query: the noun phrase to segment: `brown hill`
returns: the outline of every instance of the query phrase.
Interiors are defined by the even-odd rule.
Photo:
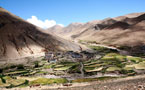
[[[101,30],[105,28],[110,25],[115,24],[113,23],[117,22],[116,20],[111,18],[106,18],[108,19],[101,20],[97,20],[91,21],[87,23],[81,24],[83,23],[73,23],[69,25],[68,26],[63,28],[60,30],[61,29],[54,30],[53,28],[49,28],[48,31],[49,32],[53,31],[53,33],[66,39],[72,40],[73,39],[77,37],[78,37],[84,33],[87,35],[88,35],[92,34],[88,32],[93,32],[95,30]]]
[[[60,29],[62,30],[58,29],[54,29],[53,27],[48,29],[47,31],[50,33],[54,33],[54,34],[62,37],[66,39],[70,40],[74,39],[72,38],[76,36],[75,35],[83,33],[86,29],[93,27],[93,26],[100,21],[96,20],[94,21],[93,21],[86,23],[72,23],[66,27],[62,28]]]
[[[102,44],[111,45],[122,47],[128,47],[124,49],[128,50],[132,55],[145,55],[145,38],[144,40],[145,32],[145,14],[142,14],[142,15],[132,18],[128,18],[125,20],[121,21],[117,21],[116,23],[109,25],[105,28],[98,31],[98,30],[93,29],[89,29],[85,30],[86,31],[74,38],[77,40],[80,40],[91,41]]]
[[[127,19],[128,18],[134,18],[139,16],[143,14],[145,14],[144,12],[140,12],[142,13],[133,13],[122,16],[119,16],[112,19],[114,19],[118,21],[123,21]]]
[[[96,36],[95,33],[99,31],[96,30],[114,30],[112,29],[116,30],[114,29],[119,30],[125,30],[131,27],[139,22],[142,22],[140,21],[144,20],[144,15],[145,13],[143,12],[141,13],[133,13],[122,16],[117,17],[113,18],[109,18],[102,20],[98,20],[94,21],[79,25],[78,24],[73,26],[73,25],[70,24],[70,25],[66,27],[61,29],[61,31],[59,28],[59,32],[57,32],[58,30],[49,29],[51,32],[51,30],[56,34],[64,38],[69,39],[73,39],[71,40],[78,39],[88,39],[90,36],[90,40],[92,36],[93,37],[96,38]],[[97,37],[97,39],[98,38],[100,37]]]
[[[52,33],[56,35],[60,36],[69,40],[71,40],[71,37],[70,36],[77,31],[79,31],[77,30],[83,26],[83,23],[72,23],[66,27],[60,28],[57,27],[59,26],[55,26],[46,30],[50,33]]]
[[[63,39],[59,37],[51,35],[40,28],[37,27],[29,23],[17,16],[16,16],[2,8],[0,8],[0,60],[1,64],[8,62],[11,63],[20,61],[21,62],[25,61],[19,58],[22,58],[32,56],[39,56],[44,55],[44,51],[43,53],[44,48],[46,48],[49,50],[54,50],[52,51],[61,50],[73,50],[77,51],[81,48],[79,46],[69,41]],[[28,61],[26,60],[25,60],[26,62]]]
[[[140,33],[140,31],[144,32],[144,27],[145,23],[144,22],[145,18],[145,14],[144,13],[140,15],[140,16],[132,18],[128,18],[124,21],[125,20],[121,21],[118,21],[107,26],[105,27],[107,28],[102,28],[101,31],[93,30],[96,32],[89,32],[92,31],[92,28],[83,33],[77,37],[76,38],[76,39],[87,40],[93,40],[98,42],[99,43],[110,43],[110,44],[112,43],[120,45],[121,43],[121,45],[125,44],[132,45],[137,45],[140,40],[135,40],[142,38],[139,36],[134,37],[136,36],[134,35],[139,35],[136,33]],[[88,36],[84,33],[92,33]],[[136,38],[136,39],[133,39],[133,37]],[[96,26],[100,27],[97,25],[96,25]],[[131,40],[128,39],[130,38]],[[104,25],[103,23],[102,25]],[[144,43],[143,41],[142,43]]]
[[[59,25],[56,25],[52,27],[47,29],[47,33],[48,32],[53,34],[58,33],[65,27],[63,27]]]

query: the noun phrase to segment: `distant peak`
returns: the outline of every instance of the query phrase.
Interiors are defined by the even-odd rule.
[[[74,26],[83,25],[84,23],[75,22],[70,24],[68,25],[70,26]]]
[[[56,27],[62,27],[64,26],[58,25],[53,26]]]

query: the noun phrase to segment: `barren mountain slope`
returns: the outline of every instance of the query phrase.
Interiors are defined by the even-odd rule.
[[[106,18],[108,19],[100,20],[95,20],[87,23],[81,24],[83,23],[73,23],[69,25],[68,26],[61,29],[62,30],[58,29],[53,30],[55,29],[53,28],[49,28],[48,30],[49,32],[53,31],[53,33],[66,39],[72,40],[77,37],[78,37],[83,34],[88,36],[95,30],[100,30],[108,26],[109,25],[114,24],[116,21],[117,23],[117,21],[111,18]],[[84,34],[82,33],[86,33]]]
[[[134,18],[139,16],[145,13],[145,12],[140,12],[142,13],[131,13],[126,15],[120,16],[113,18],[114,19],[118,21],[121,21],[127,18]]]
[[[119,47],[121,47],[126,50],[130,52],[132,55],[136,55],[140,56],[145,55],[145,24],[145,14],[142,14],[142,15],[132,18],[128,18],[125,20],[121,21],[117,21],[116,23],[109,25],[103,29],[99,30],[92,28],[85,30],[86,31],[82,33],[76,37],[74,38],[77,40],[92,41],[101,44],[111,45]]]
[[[83,24],[77,24],[76,22],[76,25],[71,24],[70,25],[66,27],[61,29],[60,31],[60,29],[56,29],[54,30],[50,28],[49,31],[51,31],[51,30],[56,34],[63,37],[63,38],[75,40],[73,39],[88,39],[95,40],[100,37],[96,36],[98,35],[94,33],[98,33],[99,35],[100,36],[100,33],[104,32],[105,32],[104,35],[106,32],[106,31],[102,31],[100,32],[100,30],[124,30],[129,28],[136,24],[144,19],[144,15],[145,13],[143,12],[141,13],[133,13],[122,16],[117,17],[113,18],[109,18],[102,20],[98,20],[90,22]],[[111,32],[112,31],[108,31],[107,32]],[[102,38],[103,36],[101,35]],[[58,31],[60,32],[57,32]]]
[[[82,33],[87,29],[93,27],[97,22],[98,24],[99,20],[95,20],[87,23],[72,23],[66,27],[59,29],[61,28],[55,28],[58,26],[55,26],[51,28],[50,27],[47,31],[50,33],[53,33],[54,34],[62,37],[66,39],[71,40],[77,35]]]
[[[81,48],[79,46],[71,42],[65,40],[59,37],[51,35],[43,30],[25,21],[17,16],[14,15],[2,8],[0,8],[0,59],[1,63],[3,60],[4,62],[9,59],[9,60],[16,59],[24,57],[32,56],[36,55],[38,56],[42,54],[44,54],[44,48],[46,48],[49,50],[54,50],[52,51],[61,50],[73,50],[77,51]]]
[[[134,18],[129,18],[125,21],[119,21],[113,24],[109,25],[105,28],[100,31],[98,31],[94,29],[94,31],[95,32],[87,32],[87,31],[76,38],[76,39],[87,40],[93,40],[99,43],[103,43],[123,45],[129,45],[136,46],[138,44],[143,43],[144,45],[145,41],[142,39],[145,38],[141,36],[144,36],[145,28],[144,29],[145,25],[145,21],[144,23],[145,18],[145,14],[143,14],[139,16]],[[87,33],[92,33],[89,36],[85,35]],[[89,31],[93,30],[93,29],[89,29],[91,30],[87,30]]]
[[[101,20],[92,25],[91,25],[84,30],[83,31],[83,32],[76,34],[72,36],[74,39],[81,39],[86,37],[90,37],[91,40],[92,34],[95,34],[93,33],[98,32],[103,29],[104,29],[109,26],[117,22],[117,21],[111,18],[106,18],[108,19]]]
[[[96,22],[92,24],[88,23],[84,24],[79,28],[75,27],[74,32],[75,30],[75,34],[73,31],[66,34],[65,32],[63,35],[63,36],[67,35],[69,37],[73,40],[80,41],[80,40],[85,41],[91,41],[102,44],[118,46],[120,47],[125,46],[130,47],[131,52],[145,53],[145,18],[145,13],[143,12],[141,13],[134,13],[126,15],[113,18],[109,18],[102,20]],[[143,51],[140,51],[141,50]]]
[[[46,31],[52,34],[57,34],[65,27],[63,27],[59,25],[55,25],[55,26],[48,28]]]
[[[69,39],[70,41],[71,37],[69,36],[73,35],[71,34],[79,30],[79,28],[80,28],[84,25],[81,23],[73,23],[67,26],[68,27],[63,27],[61,28],[57,26],[57,25],[46,30],[50,33],[53,33],[54,34],[62,37],[66,39]]]

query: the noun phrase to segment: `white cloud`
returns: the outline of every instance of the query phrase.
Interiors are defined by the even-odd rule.
[[[44,29],[49,28],[56,25],[65,26],[62,24],[56,24],[56,21],[54,20],[49,20],[47,19],[43,21],[38,19],[36,16],[31,16],[31,18],[28,18],[27,21],[39,27],[44,28]]]

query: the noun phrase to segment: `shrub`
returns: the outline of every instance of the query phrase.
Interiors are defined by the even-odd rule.
[[[39,61],[35,61],[34,63],[35,67],[34,65],[35,68],[39,67]]]
[[[20,64],[18,66],[17,64],[17,69],[24,69],[24,65]]]

